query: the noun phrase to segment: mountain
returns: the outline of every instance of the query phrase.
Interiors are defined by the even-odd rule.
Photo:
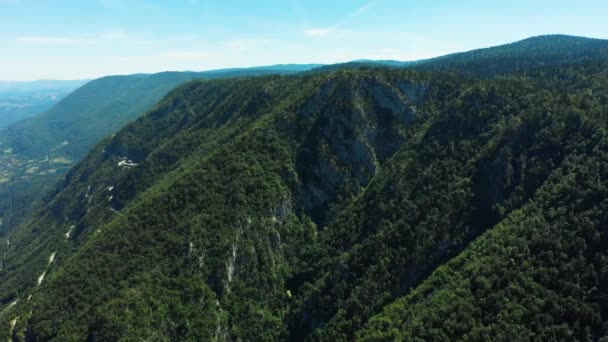
[[[589,61],[588,62],[605,60],[608,56],[608,40],[562,35],[546,35],[529,38],[509,44],[466,52],[447,55],[435,58],[419,61],[415,65],[418,69],[455,71],[469,75],[488,77],[495,75],[516,72],[524,72],[546,66],[552,66],[577,62]]]
[[[286,333],[281,325],[287,301],[286,282],[301,248],[312,242],[319,223],[331,219],[329,204],[348,200],[347,191],[359,191],[405,140],[403,129],[413,119],[416,104],[426,93],[428,79],[396,75],[346,73],[303,77],[265,77],[189,83],[172,92],[153,110],[100,144],[68,175],[53,197],[51,206],[12,237],[4,261],[7,266],[22,262],[27,271],[6,268],[0,287],[12,295],[3,299],[9,304],[44,272],[49,256],[54,255],[49,267],[58,267],[68,260],[80,260],[91,265],[76,265],[72,270],[89,274],[77,290],[64,283],[59,288],[74,292],[64,299],[74,303],[94,300],[93,292],[106,291],[109,296],[116,295],[109,287],[101,286],[128,275],[145,276],[132,285],[134,291],[160,290],[166,286],[192,287],[184,302],[172,308],[170,291],[158,298],[160,305],[189,321],[208,326],[187,332],[188,337],[203,340],[220,330],[220,334],[233,334],[229,324],[238,317],[243,339],[278,338]],[[80,335],[71,331],[29,330],[40,338],[77,339],[98,335],[103,340],[136,322],[128,320],[122,324],[111,317],[118,308],[128,304],[126,296],[106,308],[108,321],[96,323],[99,327]],[[105,251],[120,251],[124,243],[137,243],[136,250],[99,268],[95,263],[105,261]],[[169,333],[146,325],[141,332],[143,338]],[[92,239],[120,244],[103,246],[86,251]],[[111,266],[116,278],[101,280],[99,272]],[[172,285],[165,272],[178,272],[180,280]],[[106,234],[124,234],[124,238],[101,238]],[[359,151],[356,160],[349,155],[353,147]],[[56,315],[45,307],[33,311]],[[148,279],[149,267],[159,271]],[[24,237],[35,234],[39,243]],[[89,313],[83,312],[82,322],[88,321]],[[126,222],[132,219],[138,221],[137,227]],[[30,299],[37,302],[50,294]],[[41,284],[50,284],[50,274]],[[17,251],[33,251],[25,255]]]
[[[359,339],[380,340],[440,340],[451,339],[474,340],[520,340],[539,335],[549,336],[554,328],[556,339],[584,339],[585,329],[595,338],[606,335],[603,283],[577,282],[587,267],[602,267],[607,250],[601,242],[606,236],[601,217],[606,194],[602,189],[606,136],[604,128],[590,121],[603,115],[605,107],[599,93],[587,111],[579,107],[586,95],[578,94],[558,100],[560,92],[535,89],[527,81],[481,83],[467,89],[425,132],[421,140],[409,148],[402,148],[360,198],[328,229],[321,250],[329,256],[319,259],[318,249],[310,252],[313,267],[305,272],[303,280],[312,285],[303,295],[302,306],[293,319],[293,337],[312,335],[317,340],[351,340],[359,328],[377,312],[387,312],[374,318],[368,329],[357,335]],[[562,289],[573,289],[594,295],[566,304],[573,294]],[[544,265],[545,249],[554,244],[556,259]],[[558,312],[594,312],[593,316],[563,315]],[[448,261],[457,271],[448,274],[440,265]],[[574,257],[580,255],[577,266],[566,272]],[[469,255],[473,262],[463,263],[461,253]],[[585,67],[577,70],[579,76],[588,77]],[[469,251],[469,244],[480,235],[480,239]],[[605,86],[607,73],[603,71],[600,78]],[[402,295],[409,296],[394,304],[390,303]]]
[[[18,121],[46,111],[65,96],[85,83],[85,80],[67,81],[39,80],[41,81],[21,82],[14,82],[0,81],[0,129]]]
[[[175,88],[149,111],[95,145],[45,199],[43,205],[0,244],[0,332],[5,339],[34,341],[109,340],[274,340],[308,341],[393,340],[598,340],[608,337],[608,258],[607,203],[608,152],[607,115],[608,60],[574,59],[569,64],[563,61],[488,78],[482,64],[478,73],[369,67],[328,72],[192,81]]]
[[[181,83],[191,80],[293,73],[319,66],[317,65],[275,65],[277,66],[197,72],[166,72],[155,74],[143,74],[105,77],[89,82],[62,100],[45,113],[14,124],[0,131],[0,209],[0,235],[11,230],[15,226],[28,214],[45,193],[74,163],[82,158],[97,141],[114,132],[149,109],[172,89]]]
[[[413,68],[417,70],[456,72],[463,76],[479,78],[491,78],[501,74],[520,73],[537,69],[546,66],[553,66],[578,62],[602,61],[608,58],[608,40],[562,35],[544,35],[530,38],[508,44],[464,52],[445,55],[439,57],[414,61],[372,60],[363,59],[345,63],[322,66],[313,69],[309,72],[324,72],[340,70],[382,66],[396,68]]]

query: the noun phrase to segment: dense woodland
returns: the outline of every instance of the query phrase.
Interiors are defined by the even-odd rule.
[[[34,210],[42,203],[44,194],[53,188],[57,181],[64,176],[75,163],[82,159],[99,140],[118,131],[122,127],[150,109],[170,91],[178,85],[191,80],[254,76],[273,74],[290,74],[313,68],[318,65],[275,65],[275,66],[196,72],[165,72],[154,74],[141,74],[103,77],[89,82],[72,93],[49,110],[0,130],[0,236],[7,235]]]
[[[0,244],[0,335],[16,341],[211,340],[275,341],[428,340],[567,340],[608,341],[608,107],[608,41],[561,36],[549,36],[419,63],[381,67],[363,63],[335,66],[292,76],[278,75],[189,82],[168,93],[153,109],[99,143],[48,193],[40,206]]]

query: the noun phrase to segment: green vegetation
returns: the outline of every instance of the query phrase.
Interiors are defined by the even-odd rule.
[[[272,74],[289,74],[312,68],[318,65],[275,65],[277,66],[222,70],[203,72],[165,72],[151,75],[143,74],[105,77],[91,81],[72,93],[47,111],[28,119],[20,121],[0,131],[0,149],[6,152],[0,155],[0,172],[5,172],[8,180],[0,184],[0,214],[6,223],[0,230],[0,236],[4,235],[24,219],[36,206],[43,196],[69,169],[77,161],[83,158],[93,145],[103,138],[114,133],[128,123],[147,111],[177,85],[195,79],[209,79],[242,76],[256,76]]]
[[[578,52],[563,54],[564,47],[603,50],[607,42],[558,37],[543,37],[491,52],[471,53],[464,69],[459,69],[463,55],[442,59],[451,71],[363,67],[293,76],[267,76],[190,82],[176,88],[147,113],[97,144],[44,199],[44,203],[0,245],[0,338],[31,341],[138,340],[348,341],[353,340],[600,340],[608,338],[608,206],[608,138],[606,130],[607,58],[580,58]],[[521,60],[535,61],[521,68]]]
[[[476,50],[448,55],[421,61],[414,66],[420,69],[454,71],[476,77],[491,77],[502,74],[516,72],[524,72],[547,66],[561,66],[572,63],[605,61],[608,57],[608,48],[606,40],[560,35],[548,35],[529,38],[518,42],[496,47]]]
[[[493,78],[499,75],[514,73],[523,73],[549,66],[562,66],[580,62],[592,62],[605,61],[608,56],[608,44],[606,40],[562,35],[548,35],[534,37],[509,44],[447,55],[429,59],[408,62],[363,60],[324,66],[314,69],[308,72],[325,72],[338,70],[380,66],[395,68],[408,68],[420,70],[454,72],[473,78]]]
[[[561,102],[558,95],[539,90],[535,93],[523,84],[508,82],[480,83],[465,90],[441,116],[433,121],[418,142],[404,146],[349,209],[322,233],[321,246],[312,245],[301,280],[301,305],[292,320],[294,337],[312,334],[316,339],[347,340],[354,338],[354,332],[373,315],[402,294],[406,294],[439,265],[457,255],[479,234],[500,224],[514,211],[532,202],[538,204],[539,193],[546,187],[562,187],[566,185],[552,183],[571,173],[583,172],[572,165],[594,165],[585,174],[600,183],[603,175],[600,160],[591,159],[592,153],[604,153],[605,132],[576,105]],[[365,337],[372,339],[374,331],[386,332],[401,328],[409,333],[380,336],[406,340],[421,336],[425,340],[461,336],[463,340],[513,339],[507,332],[520,329],[505,326],[485,335],[466,335],[464,331],[447,329],[442,333],[422,335],[423,330],[409,330],[409,325],[391,317],[394,325],[386,329],[373,326]],[[451,309],[420,303],[413,301],[399,306],[426,328],[438,329],[453,315],[454,322],[462,323],[467,315],[460,306]],[[604,199],[600,193],[586,195],[592,189],[582,188],[571,194],[580,194],[577,200],[565,200],[556,195],[554,207],[544,207],[575,217],[580,214],[569,206],[580,200],[590,205],[600,205]],[[479,253],[483,265],[488,265],[486,258],[503,258],[501,251],[491,250]],[[556,324],[570,324],[561,337],[569,340],[568,329],[574,331],[576,320],[563,321],[563,317],[555,317]],[[505,265],[485,270],[494,273],[489,282],[501,278]],[[487,324],[509,323],[496,311]],[[435,298],[437,286],[436,281],[424,291],[425,296]],[[607,333],[596,324],[590,328],[593,336],[600,337]],[[477,294],[476,300],[491,304],[501,296],[484,298]],[[600,289],[594,299],[588,305],[599,305],[604,295]],[[457,296],[461,289],[453,290],[454,283],[448,280],[450,296]],[[604,232],[596,225],[593,239],[601,239]],[[470,310],[477,310],[467,297],[458,302],[473,306]],[[539,325],[527,325],[528,330],[535,333]],[[545,234],[547,226],[541,224],[537,227]],[[510,248],[510,240],[505,240],[502,248]],[[422,306],[429,308],[428,317],[421,310]],[[522,320],[531,324],[529,315]],[[496,296],[490,290],[483,295]],[[547,282],[556,281],[548,274]],[[447,303],[455,297],[442,298]],[[567,205],[555,207],[564,200]],[[604,313],[598,309],[596,313],[601,317]],[[578,249],[568,251],[578,255]],[[532,296],[521,301],[533,301]],[[562,273],[553,271],[554,277]],[[475,328],[472,322],[467,329]]]

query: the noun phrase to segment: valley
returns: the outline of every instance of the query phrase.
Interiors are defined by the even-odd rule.
[[[32,116],[45,112],[67,95],[87,82],[86,80],[64,81],[50,81],[18,82],[14,82],[0,81],[0,130],[14,123]]]

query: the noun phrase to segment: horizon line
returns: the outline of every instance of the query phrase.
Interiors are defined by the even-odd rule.
[[[20,80],[10,79],[6,80],[0,79],[0,83],[28,83],[49,81],[51,82],[86,81],[90,81],[106,77],[121,76],[146,75],[150,75],[173,72],[178,73],[199,73],[219,71],[232,71],[241,69],[262,68],[267,68],[281,66],[291,66],[316,65],[319,67],[360,62],[378,62],[387,61],[403,63],[413,63],[452,55],[499,47],[517,43],[527,40],[537,38],[551,36],[559,36],[598,40],[608,40],[608,38],[600,38],[559,33],[548,33],[546,34],[536,35],[496,45],[482,47],[466,50],[456,51],[424,58],[411,60],[381,59],[358,58],[331,63],[308,62],[306,63],[293,63],[289,62],[264,65],[234,66],[229,66],[215,69],[195,70],[163,70],[151,72],[138,72],[122,74],[109,74],[89,77],[65,79],[53,78],[28,79]]]

